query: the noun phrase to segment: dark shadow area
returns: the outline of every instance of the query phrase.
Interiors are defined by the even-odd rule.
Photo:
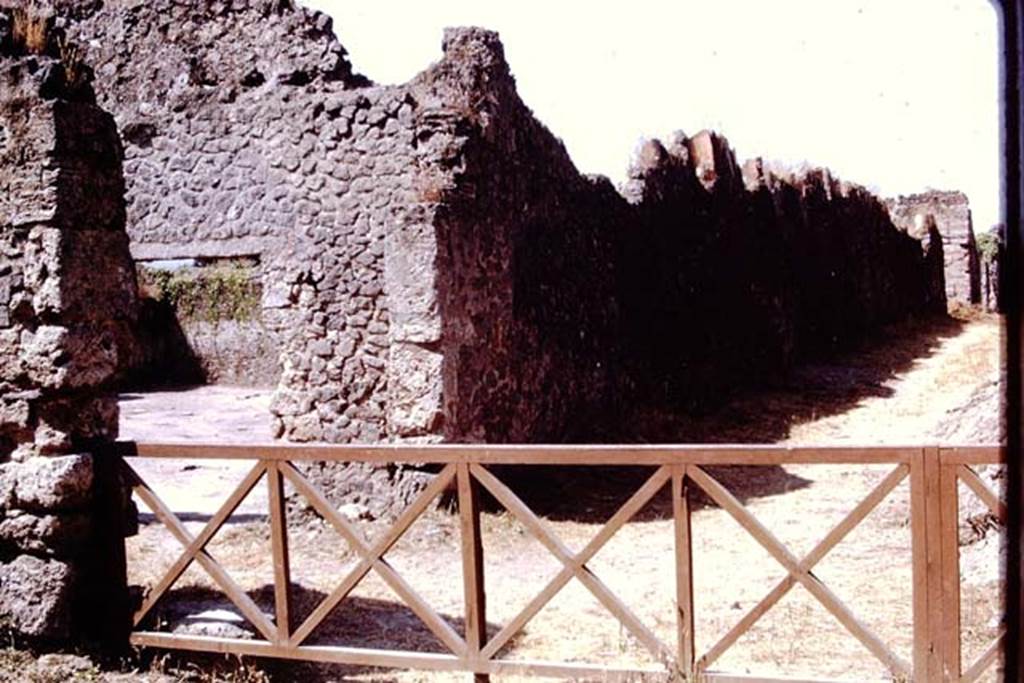
[[[687,415],[641,406],[633,411],[632,430],[623,436],[625,441],[647,443],[775,443],[787,438],[793,426],[807,421],[844,413],[854,408],[864,399],[890,396],[894,393],[888,382],[912,368],[915,362],[932,356],[942,341],[955,336],[962,331],[964,322],[946,315],[911,320],[881,328],[851,348],[830,356],[809,359],[772,383],[740,391],[724,401],[713,411],[699,415]]]
[[[356,647],[360,648],[446,654],[451,653],[411,610],[401,602],[350,596],[337,607],[305,641],[304,645]],[[177,630],[183,634],[262,639],[254,628],[242,619],[238,610],[223,593],[207,588],[194,586],[170,590],[162,599],[143,627],[169,632]],[[349,676],[382,670],[382,668],[245,657],[248,662],[258,662],[257,668],[274,681],[300,681],[321,682],[344,680]],[[225,660],[224,655],[174,652],[164,666],[173,669],[199,669],[206,671],[228,664],[227,670],[238,667],[237,661]],[[292,628],[297,628],[325,597],[325,593],[292,583],[290,588]],[[246,593],[269,618],[274,614],[274,586],[266,585]],[[465,636],[464,618],[438,613],[456,632]],[[497,633],[501,626],[487,623],[488,639]],[[141,656],[151,659],[161,653],[146,649]],[[515,637],[508,646],[515,646]]]
[[[267,514],[249,513],[236,513],[233,514],[224,522],[224,526],[254,522],[264,522],[268,520]],[[183,522],[199,522],[204,523],[209,521],[213,515],[209,513],[183,512],[174,512],[178,519]],[[160,524],[159,520],[153,513],[140,511],[137,516],[139,524]]]
[[[608,442],[666,444],[699,443],[740,444],[770,444],[785,440],[796,424],[850,411],[867,398],[892,396],[891,380],[911,369],[915,362],[932,356],[942,341],[960,334],[964,322],[947,316],[933,316],[886,326],[843,352],[810,360],[771,384],[742,390],[720,402],[717,408],[699,415],[642,406],[633,409],[627,432],[619,435],[608,434]],[[606,521],[655,470],[648,467],[627,468],[522,466],[494,468],[495,473],[538,514],[553,520],[569,520],[590,523]],[[707,469],[743,503],[748,499],[783,494],[809,485],[809,480],[787,473],[781,466],[721,466]],[[672,515],[669,497],[662,493],[639,514],[638,519],[663,517]],[[483,498],[485,509],[501,509],[496,500],[485,494]],[[707,497],[697,493],[694,504],[708,504]],[[871,435],[865,435],[864,444],[870,446]]]
[[[138,325],[136,329],[137,337],[129,368],[125,371],[120,379],[121,389],[131,390],[194,386],[206,384],[207,378],[201,362],[192,348],[179,321],[174,307],[168,302],[142,296],[140,300]]]

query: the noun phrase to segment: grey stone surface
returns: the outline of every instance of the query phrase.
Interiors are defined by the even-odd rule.
[[[921,237],[927,216],[932,217],[942,238],[945,258],[945,276],[947,299],[951,302],[970,304],[980,304],[982,299],[981,267],[968,198],[960,191],[929,191],[923,193],[892,198],[886,201],[894,222],[914,236]]]
[[[29,637],[51,639],[66,639],[70,634],[70,616],[74,590],[75,574],[73,567],[59,560],[38,558],[27,554],[21,555],[6,563],[0,563],[0,623]]]
[[[0,559],[0,624],[5,628],[36,639],[68,639],[74,626],[95,633],[102,608],[73,624],[73,611],[90,596],[106,596],[116,573],[106,576],[93,571],[104,546],[93,519],[96,482],[92,450],[117,434],[117,405],[110,386],[136,350],[134,331],[137,289],[126,232],[121,143],[112,117],[95,105],[88,67],[63,50],[52,20],[40,23],[44,40],[35,46],[17,44],[10,35],[0,37],[0,270]],[[0,7],[0,23],[31,21],[32,8],[13,11]],[[89,576],[88,590],[77,580]]]

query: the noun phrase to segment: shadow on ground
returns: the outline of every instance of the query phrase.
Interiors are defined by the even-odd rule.
[[[656,467],[495,467],[490,469],[537,514],[549,520],[600,524],[606,522],[656,471]],[[706,467],[706,471],[742,502],[755,498],[781,494],[808,486],[809,480],[790,474],[779,466],[750,466]],[[632,519],[638,521],[672,518],[673,513],[669,481]],[[503,506],[485,492],[483,499],[483,509],[490,511],[503,510]],[[699,507],[709,504],[709,499],[698,491],[691,498],[692,505]]]
[[[350,596],[337,606],[302,645],[341,646],[371,649],[446,654],[451,653],[413,612],[401,602]],[[203,587],[189,586],[169,591],[161,600],[147,627],[159,624],[159,631],[187,634],[260,639],[252,626],[241,620],[239,611],[223,593]],[[343,680],[359,674],[385,670],[380,668],[245,657],[271,681],[307,681],[314,683]],[[292,614],[291,625],[294,631],[327,596],[323,592],[292,584],[290,593]],[[169,668],[205,669],[217,660],[224,662],[224,655],[183,652],[171,656]],[[246,593],[268,617],[274,614],[274,586],[267,585]],[[441,618],[464,638],[465,623],[463,618],[440,613]],[[498,632],[500,625],[487,623],[488,639]],[[231,662],[233,670],[237,676],[237,662]],[[506,648],[516,645],[514,637]]]
[[[736,392],[715,409],[697,416],[639,407],[631,418],[632,430],[617,440],[635,443],[672,443],[769,444],[786,440],[795,425],[852,410],[866,399],[893,395],[892,380],[911,369],[915,363],[934,354],[942,342],[959,334],[964,326],[962,321],[944,315],[889,325],[846,350],[828,358],[817,359],[801,365],[773,383]],[[653,472],[652,468],[562,468],[524,467],[502,469],[501,477],[536,512],[552,519],[591,522],[605,522]],[[707,469],[740,500],[783,494],[807,486],[811,481],[790,474],[778,466],[732,466]],[[641,519],[671,516],[670,497],[663,491],[636,518]],[[707,497],[698,494],[696,504],[707,504]],[[487,501],[493,510],[499,506],[494,500]],[[865,435],[865,445],[870,445],[870,435]]]
[[[774,443],[787,439],[793,426],[809,421],[848,412],[866,399],[894,395],[890,381],[913,368],[915,362],[933,356],[942,342],[958,335],[964,327],[963,321],[947,316],[937,316],[890,325],[881,329],[849,349],[830,357],[807,361],[772,383],[737,392],[714,411],[698,417],[642,408],[636,412],[633,432],[625,437],[631,441],[645,443]]]

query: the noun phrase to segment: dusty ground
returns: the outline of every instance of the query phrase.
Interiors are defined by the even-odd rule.
[[[991,318],[968,322],[920,323],[890,329],[871,343],[830,362],[805,367],[781,385],[736,397],[714,416],[684,422],[665,416],[640,425],[648,440],[805,443],[900,443],[998,440],[998,422],[999,322]],[[906,482],[814,569],[857,616],[903,658],[911,659],[911,573]],[[886,670],[803,589],[796,587],[711,668],[730,672],[887,680]],[[885,467],[791,466],[716,473],[797,556],[807,553],[890,469]],[[702,506],[693,515],[698,651],[705,651],[786,573],[720,509]],[[672,523],[663,494],[612,539],[588,566],[668,644],[674,643]],[[651,662],[640,647],[577,582],[564,589],[502,654],[510,658],[625,663]],[[238,440],[257,433],[251,409],[263,407],[264,395],[247,390],[206,389],[196,393],[139,398],[125,401],[123,435],[146,440]],[[484,518],[489,623],[494,629],[511,618],[560,567],[508,513],[490,512]],[[461,631],[462,595],[455,519],[439,509],[424,516],[387,555],[388,560],[456,629]],[[371,574],[311,641],[440,651],[440,645],[379,579]],[[266,494],[259,486],[239,514],[215,539],[209,549],[269,613],[272,603],[268,528],[258,513]],[[546,509],[549,528],[575,550],[583,547],[630,492],[584,478],[536,501]],[[298,620],[337,582],[354,560],[342,541],[324,526],[305,524],[291,538]],[[999,603],[998,544],[990,540],[964,550],[963,627],[966,660],[970,661],[995,633]],[[239,469],[194,469],[138,463],[146,478],[187,516],[189,527],[197,531],[231,483],[245,474]],[[454,676],[267,663],[216,675],[279,680],[444,681]],[[145,517],[141,533],[129,542],[132,580],[150,586],[181,550],[158,524]],[[174,597],[210,607],[209,579],[194,567],[176,585]],[[227,406],[247,423],[240,429],[227,422],[202,422],[208,405]],[[383,532],[383,522],[360,522],[368,537]],[[571,508],[588,510],[584,515],[565,514]],[[172,608],[163,617],[181,619]]]
[[[149,442],[264,443],[270,440],[269,405],[272,391],[268,390],[214,385],[179,390],[121,394],[119,400],[121,414],[120,439]],[[187,481],[187,486],[165,488],[163,499],[178,513],[207,514],[216,510],[228,489],[243,477],[253,463],[234,461],[211,461],[193,462],[174,460],[140,459],[132,463],[147,482]],[[266,513],[266,490],[261,487],[250,495],[239,509],[238,514]]]

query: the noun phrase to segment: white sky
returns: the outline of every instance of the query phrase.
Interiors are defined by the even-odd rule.
[[[336,31],[357,70],[379,83],[402,83],[440,57],[443,26],[476,25],[499,31],[522,99],[566,145],[580,171],[605,174],[620,183],[640,138],[665,137],[678,128],[691,135],[706,127],[725,134],[741,159],[758,156],[794,164],[806,161],[831,168],[841,177],[887,195],[928,189],[961,189],[970,197],[976,231],[983,231],[999,220],[999,60],[997,15],[987,0],[638,0],[604,3],[593,0],[378,0],[374,1],[302,0],[333,15]]]

